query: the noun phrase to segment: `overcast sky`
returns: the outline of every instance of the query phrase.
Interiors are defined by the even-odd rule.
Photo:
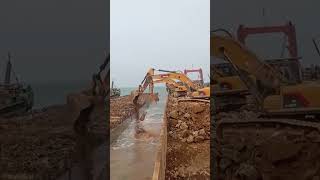
[[[319,5],[320,5],[320,1],[316,0],[301,1],[277,0],[212,0],[211,3],[211,29],[224,28],[234,33],[235,33],[239,25],[242,24],[249,26],[278,25],[282,25],[291,20],[294,25],[295,23],[298,45],[298,54],[303,57],[302,62],[303,64],[320,63],[320,57],[318,56],[312,43],[312,37],[320,35],[320,25],[317,20],[320,16]],[[283,36],[279,35],[270,35],[263,38],[259,36],[248,38],[248,46],[257,53],[261,57],[269,58],[280,57],[282,48]],[[265,8],[265,17],[262,16],[262,9]]]
[[[1,0],[0,5],[0,65],[3,70],[4,57],[9,49],[13,55],[13,63],[15,71],[25,82],[76,81],[90,80],[92,73],[97,72],[99,65],[104,61],[104,49],[108,47],[109,31],[109,15],[108,0],[29,0],[25,1],[19,0]]]
[[[115,82],[118,87],[128,87],[137,86],[143,79],[149,67],[150,68],[172,70],[183,70],[186,68],[202,68],[204,72],[204,78],[208,81],[210,58],[209,52],[210,20],[210,11],[209,0],[201,0],[197,1],[191,0],[134,0],[111,0],[111,66],[111,77]],[[193,79],[198,77],[192,74]]]

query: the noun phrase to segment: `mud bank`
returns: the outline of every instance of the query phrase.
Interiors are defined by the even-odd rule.
[[[175,98],[169,97],[168,101],[166,119],[167,117],[167,129],[168,133],[167,140],[167,145],[166,168],[165,179],[210,179],[210,102],[179,101]]]

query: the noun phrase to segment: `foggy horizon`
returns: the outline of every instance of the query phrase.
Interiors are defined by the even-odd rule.
[[[223,28],[235,34],[237,29],[240,24],[250,27],[263,26],[274,26],[283,25],[290,21],[295,25],[296,31],[298,51],[298,56],[303,58],[300,61],[304,66],[317,63],[320,59],[312,42],[313,37],[320,35],[320,25],[316,23],[316,19],[320,14],[318,10],[320,3],[319,1],[278,1],[274,0],[264,1],[247,0],[234,2],[233,0],[215,0],[211,2],[211,30],[219,28]],[[259,57],[268,59],[273,58],[279,58],[281,54],[284,39],[282,34],[278,33],[276,34],[252,35],[248,37],[247,44],[251,50],[255,52]],[[264,10],[264,16],[263,13],[263,8]]]
[[[76,1],[72,0],[58,0],[54,1],[46,0],[30,0],[28,1],[7,1],[0,6],[0,21],[1,25],[0,34],[0,62],[6,61],[2,57],[7,55],[8,50],[12,55],[12,61],[14,70],[19,76],[21,80],[29,83],[55,81],[84,81],[91,80],[92,74],[98,71],[99,67],[105,59],[104,50],[109,47],[109,30],[108,1],[95,0],[91,1],[80,0]]]
[[[190,0],[178,1],[161,0],[155,1],[142,0],[137,2],[126,0],[111,1],[111,53],[111,80],[114,80],[116,87],[137,87],[143,79],[146,73],[149,68],[168,70],[181,70],[195,68],[202,68],[205,81],[209,81],[209,65],[210,61],[209,46],[210,28],[209,24],[210,13],[209,0],[195,2]]]

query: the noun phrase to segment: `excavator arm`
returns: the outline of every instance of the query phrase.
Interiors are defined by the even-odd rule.
[[[156,83],[165,83],[174,87],[175,87],[175,91],[174,92],[178,93],[178,94],[183,92],[183,93],[187,94],[188,88],[192,91],[199,91],[200,94],[205,94],[206,96],[210,96],[209,95],[210,90],[206,88],[202,89],[198,89],[200,88],[189,78],[184,74],[180,72],[175,71],[159,70],[156,71],[165,72],[167,73],[159,74],[155,74],[155,69],[150,68],[139,86],[138,90],[134,91],[132,100],[134,104],[137,104],[138,98],[149,86],[150,94],[153,95],[153,90],[155,82]],[[176,82],[176,80],[181,82],[185,84],[186,85],[181,85]]]
[[[211,56],[222,58],[230,62],[236,71],[240,78],[255,97],[259,104],[263,104],[263,98],[270,94],[278,93],[282,82],[281,75],[270,66],[262,61],[253,53],[246,48],[240,43],[232,38],[228,37],[220,36],[212,34],[211,37]],[[252,78],[248,76],[252,75],[257,79],[257,83],[253,82]]]
[[[216,79],[224,77],[224,73],[217,68],[213,66],[210,68],[213,69],[213,72],[211,77],[210,78],[213,82],[217,80]]]
[[[169,72],[169,73],[153,75],[153,79],[157,79],[168,78],[175,80],[177,80],[184,83],[185,84],[192,90],[196,90],[198,89],[196,85],[192,82],[193,81],[184,74],[182,73],[177,73]]]
[[[162,79],[153,79],[153,83],[155,84],[158,83],[165,83],[169,85],[171,85],[177,88],[178,86],[179,88],[179,84],[170,78],[164,78]]]
[[[156,93],[155,95],[153,90],[154,88],[153,78],[152,78],[154,74],[154,69],[152,68],[150,68],[147,72],[144,78],[139,86],[139,88],[131,93],[132,97],[132,102],[136,105],[134,106],[138,107],[138,100],[140,95],[144,93],[144,92],[149,86],[149,91],[150,95],[153,100],[158,101],[158,97]]]
[[[69,118],[74,121],[74,127],[76,132],[81,134],[84,130],[83,127],[87,125],[91,118],[92,112],[98,110],[102,110],[105,108],[105,104],[106,98],[109,98],[109,89],[107,86],[109,79],[110,73],[109,69],[110,65],[110,55],[108,55],[100,67],[98,72],[92,76],[92,84],[89,88],[78,93],[72,93],[67,96],[67,103],[69,110],[70,108],[69,114]]]
[[[153,88],[152,77],[154,74],[154,69],[150,68],[144,78],[139,87],[139,90],[142,94],[145,91],[148,86],[149,86],[150,90],[150,93],[153,93]]]

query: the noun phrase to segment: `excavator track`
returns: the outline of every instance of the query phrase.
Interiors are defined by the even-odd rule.
[[[316,122],[312,122],[292,119],[279,119],[240,117],[236,121],[234,117],[216,121],[216,150],[214,154],[217,161],[217,179],[224,179],[228,180],[239,179],[253,180],[258,179],[264,180],[279,179],[287,180],[292,179],[311,180],[320,176],[320,153],[318,150],[320,147],[320,124]]]

